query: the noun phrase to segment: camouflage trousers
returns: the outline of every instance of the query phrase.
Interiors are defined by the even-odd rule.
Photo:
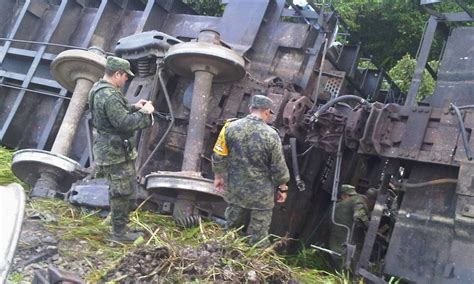
[[[135,204],[137,196],[137,187],[135,166],[133,160],[117,164],[105,166],[99,166],[97,175],[107,178],[109,183],[109,199],[111,216],[112,230],[114,234],[122,234],[126,231],[126,226],[129,221],[129,214]]]
[[[232,228],[238,228],[243,226],[245,232],[250,232],[251,236],[250,243],[254,244],[258,243],[258,245],[263,247],[271,244],[267,238],[265,241],[259,242],[267,237],[270,226],[272,215],[272,209],[265,210],[247,209],[234,204],[229,204],[225,211],[225,215],[226,221],[225,230],[228,230]]]

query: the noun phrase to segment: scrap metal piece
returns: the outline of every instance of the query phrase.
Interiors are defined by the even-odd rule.
[[[92,180],[85,180],[77,182],[73,184],[69,193],[69,202],[81,206],[86,206],[90,207],[106,209],[110,207],[109,200],[109,187],[108,183],[106,179],[94,179]]]
[[[72,272],[60,270],[60,269],[54,266],[50,265],[47,270],[40,270],[35,272],[34,278],[32,282],[34,284],[51,284],[62,283],[77,284],[81,284],[86,283],[80,276]]]
[[[368,271],[366,269],[360,268],[358,271],[359,274],[365,278],[371,282],[369,283],[379,284],[383,284],[387,283],[387,282]]]
[[[0,227],[2,228],[2,232],[0,235],[0,283],[4,283],[7,279],[8,274],[19,239],[21,230],[25,206],[25,196],[23,187],[15,182],[7,186],[0,186],[0,216],[2,216],[0,223]]]
[[[312,247],[318,250],[320,250],[324,252],[328,253],[332,255],[335,255],[339,257],[343,256],[339,253],[329,249],[314,245],[309,245]]]
[[[55,248],[47,249],[39,253],[34,255],[28,259],[24,261],[19,264],[19,267],[23,268],[31,264],[39,262],[49,258],[58,253],[58,249],[56,246]]]
[[[42,150],[28,149],[15,152],[12,159],[12,172],[22,181],[30,185],[35,185],[39,178],[41,173],[51,170],[52,171],[57,172],[60,177],[57,181],[58,187],[58,191],[64,192],[68,191],[73,182],[86,176],[86,175],[79,163],[67,157]]]

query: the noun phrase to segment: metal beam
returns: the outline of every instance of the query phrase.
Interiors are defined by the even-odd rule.
[[[469,15],[467,12],[460,12],[456,13],[452,13],[444,14],[444,21],[449,22],[470,22],[474,21],[474,17]]]
[[[468,15],[472,18],[474,17],[474,13],[468,6],[464,1],[465,0],[455,0],[455,1]]]
[[[100,5],[94,18],[94,19],[91,24],[91,27],[88,32],[83,42],[82,46],[85,47],[90,43],[95,32],[97,26],[100,20],[101,19],[107,4],[108,4],[108,0],[102,0]]]
[[[369,267],[369,261],[376,238],[377,233],[379,228],[382,215],[385,207],[386,201],[388,197],[388,187],[392,176],[392,172],[395,170],[397,162],[389,160],[386,167],[381,184],[379,193],[377,197],[373,212],[372,212],[368,230],[365,237],[364,243],[357,266],[356,272],[362,268],[367,270]]]
[[[20,87],[12,85],[1,83],[0,82],[0,86],[3,87],[20,90],[25,90],[23,91],[29,92],[41,94],[53,97],[58,97],[60,96],[53,93],[46,92],[38,90],[31,89],[25,88]]]
[[[285,17],[294,17],[298,18],[303,17],[307,19],[317,19],[319,16],[316,12],[308,10],[302,10],[288,9],[284,9],[282,15],[280,16]]]
[[[269,4],[269,0],[240,0],[238,1],[234,0],[229,2],[226,7],[222,16],[218,31],[219,31],[223,40],[230,45],[238,54],[245,55],[248,50],[252,47],[262,24],[263,18]]]
[[[142,16],[135,32],[135,33],[139,33],[143,32],[145,25],[149,18],[153,8],[155,1],[148,1]]]
[[[7,38],[0,38],[0,41],[13,42],[28,43],[44,45],[51,46],[62,47],[72,49],[85,49],[77,46],[76,46],[61,44],[45,42],[34,41],[28,40],[11,39]]]
[[[35,76],[30,77],[30,83],[42,85],[49,87],[60,89],[61,89],[61,87],[56,81],[39,77]],[[25,81],[27,76],[23,74],[9,71],[1,70],[0,71],[0,77],[7,78],[19,81]],[[21,88],[26,89],[24,88],[27,88],[22,86]]]
[[[310,97],[314,89],[314,85],[316,77],[316,73],[315,72],[317,60],[322,46],[326,38],[326,34],[323,28],[325,21],[324,9],[321,8],[319,17],[316,25],[312,24],[311,26],[312,30],[308,31],[316,33],[316,38],[310,49],[308,49],[307,62],[299,84],[303,89],[303,95]]]
[[[423,73],[426,65],[431,48],[438,23],[435,17],[431,16],[428,21],[427,27],[423,37],[421,45],[417,59],[417,64],[415,70],[405,103],[405,106],[412,107],[415,103],[416,99],[421,83],[423,77]]]
[[[23,6],[23,7],[16,21],[14,26],[11,31],[8,37],[8,38],[13,39],[15,36],[27,11],[30,4],[30,0],[27,0]],[[10,48],[11,42],[12,41],[7,41],[3,47],[2,51],[0,53],[0,65],[2,65],[7,53],[9,48]],[[1,136],[0,139],[1,141]]]
[[[14,55],[18,56],[34,58],[37,52],[32,50],[18,48],[10,47],[8,50],[7,55]],[[54,54],[48,53],[44,53],[42,59],[51,61],[57,56]],[[1,46],[0,46],[1,49],[3,47]]]
[[[26,92],[25,90],[21,90],[16,98],[14,103],[3,126],[3,127],[0,131],[0,142],[4,139],[6,133],[14,117],[17,112],[20,105]],[[36,55],[21,86],[23,88],[27,88],[29,85],[34,74],[35,73],[44,53],[48,45],[41,45],[38,50]],[[63,15],[68,2],[68,0],[62,0],[57,12],[51,24],[51,29],[49,29],[48,33],[45,37],[45,42],[49,42],[54,32],[58,26]]]

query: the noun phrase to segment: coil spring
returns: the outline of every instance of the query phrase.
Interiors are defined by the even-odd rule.
[[[155,59],[151,58],[153,59],[141,59],[137,61],[137,64],[138,74],[143,77],[151,75],[155,73],[156,71],[157,65],[156,67]]]
[[[179,218],[176,218],[175,221],[178,225],[186,228],[193,227],[199,225],[201,222],[201,216],[199,215],[195,215],[191,216]]]

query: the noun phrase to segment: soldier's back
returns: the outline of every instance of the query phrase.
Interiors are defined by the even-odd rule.
[[[269,209],[274,206],[273,195],[273,186],[271,177],[270,162],[275,143],[280,143],[278,134],[260,118],[250,115],[244,118],[231,122],[228,127],[226,133],[226,141],[229,149],[228,164],[229,177],[228,184],[228,189],[225,193],[225,198],[227,202],[251,209]]]

